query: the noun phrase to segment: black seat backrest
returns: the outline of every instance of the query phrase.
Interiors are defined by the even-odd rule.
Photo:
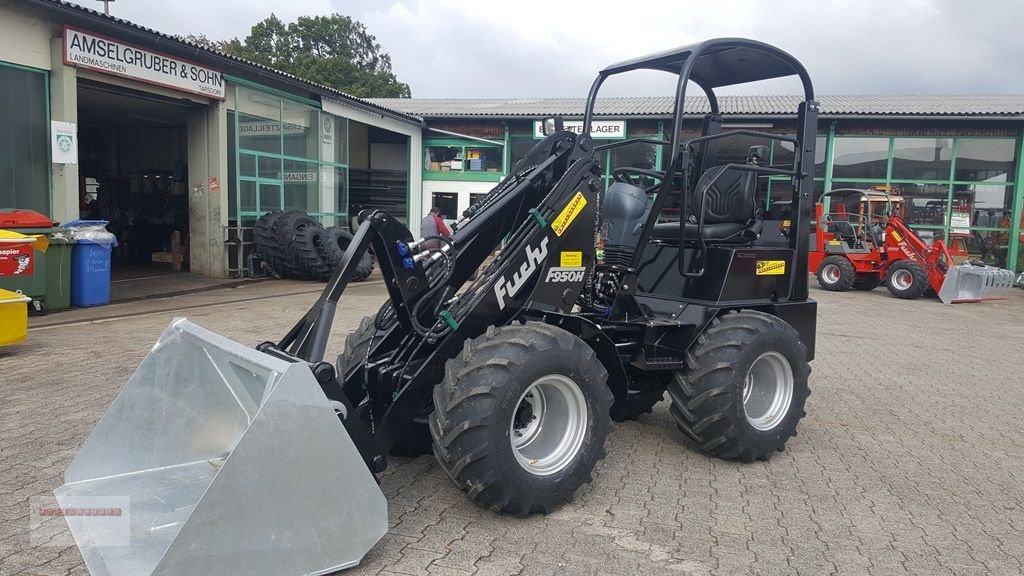
[[[836,236],[844,240],[851,240],[856,239],[857,235],[854,226],[850,222],[843,220],[835,220],[833,223]]]
[[[693,199],[695,223],[700,216],[702,209],[706,210],[703,221],[707,224],[716,224],[729,223],[746,224],[755,219],[757,212],[757,174],[751,171],[732,169],[725,170],[726,166],[715,166],[705,171],[698,182]],[[713,183],[704,196],[704,189],[713,179]],[[702,201],[706,201],[706,206],[702,206]]]

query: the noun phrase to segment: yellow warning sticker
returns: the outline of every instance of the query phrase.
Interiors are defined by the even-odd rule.
[[[830,245],[840,245],[841,243],[841,241],[837,240],[831,240],[827,243]]]
[[[898,242],[902,241],[902,237],[898,231],[893,230],[891,233],[894,239]]]
[[[782,226],[785,227],[790,227],[791,225],[791,220],[785,220],[782,222]]]
[[[781,275],[785,274],[786,264],[785,260],[767,260],[763,261],[757,261],[755,275]]]
[[[564,251],[560,253],[560,267],[583,267],[583,256],[582,251]]]
[[[569,203],[555,219],[552,223],[552,228],[556,235],[560,237],[583,209],[587,202],[583,194],[578,191]]]

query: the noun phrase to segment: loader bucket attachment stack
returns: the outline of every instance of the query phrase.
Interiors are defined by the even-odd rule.
[[[1014,279],[1014,272],[1007,270],[981,264],[967,263],[951,267],[946,275],[938,295],[941,301],[946,304],[956,303],[977,302],[990,297],[995,293],[1012,288]]]
[[[387,532],[386,501],[307,364],[286,362],[224,338],[179,318],[168,327],[110,407],[65,473],[65,484],[55,491],[61,509],[95,509],[111,502],[126,505],[120,526],[108,516],[65,516],[91,574],[117,576],[221,574],[324,574],[352,566]]]

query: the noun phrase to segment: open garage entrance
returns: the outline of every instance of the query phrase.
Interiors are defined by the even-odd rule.
[[[112,252],[112,269],[114,282],[151,277],[189,270],[188,118],[189,109],[200,105],[184,100],[178,100],[93,81],[79,79],[78,84],[80,215],[84,219],[109,221],[108,229],[117,236],[118,245]]]

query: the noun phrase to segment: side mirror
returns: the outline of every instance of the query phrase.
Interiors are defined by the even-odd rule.
[[[769,156],[768,147],[764,145],[759,145],[755,146],[750,146],[748,153],[746,163],[755,166],[760,165],[766,162]]]

